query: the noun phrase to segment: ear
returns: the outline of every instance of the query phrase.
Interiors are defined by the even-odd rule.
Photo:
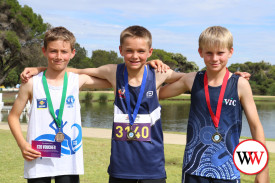
[[[42,51],[45,57],[48,57],[46,55],[46,51],[45,47],[42,47]]]
[[[230,52],[229,57],[230,59],[231,57],[232,56],[234,51],[233,47],[228,51]]]
[[[203,58],[203,53],[202,55],[203,50],[200,48],[198,48],[198,51],[201,58]]]
[[[149,49],[148,58],[152,55],[153,51],[153,48],[151,48]]]
[[[71,53],[71,55],[70,59],[74,58],[76,52],[74,48]]]
[[[122,46],[120,45],[119,47],[120,55],[123,56],[122,50]]]

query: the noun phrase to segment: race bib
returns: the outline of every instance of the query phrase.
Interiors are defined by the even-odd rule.
[[[135,138],[132,140],[141,141],[151,141],[151,119],[149,115],[147,114],[143,114],[137,115],[136,119],[131,129],[128,116],[127,114],[116,114],[114,120],[114,136],[115,140],[122,141],[127,141],[130,139],[127,137],[127,133],[131,130],[135,134]]]

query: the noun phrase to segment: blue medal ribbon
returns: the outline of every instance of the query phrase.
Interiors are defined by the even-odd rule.
[[[141,85],[141,87],[135,108],[132,116],[131,114],[130,97],[130,95],[128,85],[129,87],[128,80],[128,74],[127,67],[125,67],[124,71],[124,75],[125,91],[127,107],[128,114],[130,125],[132,126],[134,123],[139,110],[139,109],[142,99],[143,96],[146,83],[147,73],[147,67],[145,66],[144,70],[143,77]]]

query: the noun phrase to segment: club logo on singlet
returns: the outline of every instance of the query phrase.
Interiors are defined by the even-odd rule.
[[[125,97],[125,88],[121,88],[123,89],[118,89],[118,93],[120,98],[124,99]]]
[[[37,99],[37,109],[43,109],[47,108],[47,102],[46,98],[42,99]]]
[[[236,100],[235,100],[232,98],[228,99],[224,99],[223,103],[226,105],[232,106],[236,106]]]
[[[152,98],[153,96],[153,91],[147,91],[146,96],[148,98]]]
[[[66,100],[66,104],[68,108],[73,108],[74,106],[75,99],[74,96],[70,95],[71,96],[68,96]]]

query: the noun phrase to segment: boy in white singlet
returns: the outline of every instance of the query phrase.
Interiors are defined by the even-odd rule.
[[[66,72],[68,63],[75,56],[75,48],[74,50],[75,39],[74,35],[69,31],[63,27],[56,27],[46,32],[44,40],[43,52],[48,61],[48,66],[46,72],[42,72],[32,78],[26,83],[21,85],[18,96],[9,115],[8,120],[11,131],[15,138],[25,160],[24,171],[24,178],[28,179],[28,183],[50,183],[53,176],[56,183],[79,183],[79,174],[84,174],[82,135],[79,96],[79,89],[84,87],[93,88],[111,88],[110,83],[105,80],[92,77],[85,75],[80,75]],[[31,102],[30,113],[30,120],[28,126],[27,141],[23,136],[20,126],[19,118],[28,100]],[[51,151],[53,154],[47,156],[58,156],[56,157],[41,157],[43,154],[31,147],[36,143],[40,144],[35,146],[38,149],[51,149],[60,148],[56,153]]]

